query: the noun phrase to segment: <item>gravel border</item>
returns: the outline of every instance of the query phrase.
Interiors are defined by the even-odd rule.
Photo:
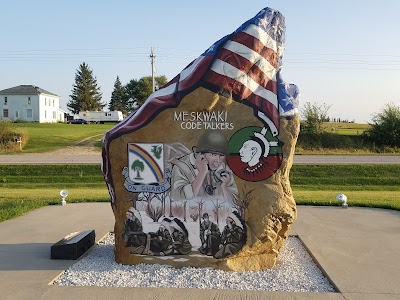
[[[284,248],[279,255],[276,266],[272,269],[260,271],[235,272],[218,270],[207,268],[198,268],[188,267],[177,269],[168,265],[150,264],[141,264],[130,266],[115,263],[114,253],[114,234],[109,234],[92,248],[88,255],[79,260],[54,281],[53,284],[67,286],[97,286],[120,287],[151,287],[184,288],[222,289],[241,290],[279,291],[298,292],[335,292],[334,288],[316,265],[298,238],[294,237],[289,237]]]

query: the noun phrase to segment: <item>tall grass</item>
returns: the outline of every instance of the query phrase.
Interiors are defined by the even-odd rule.
[[[26,131],[20,128],[16,128],[14,124],[8,121],[0,121],[0,152],[12,152],[19,151],[27,144],[28,140],[28,135]],[[17,142],[18,139],[21,142]]]

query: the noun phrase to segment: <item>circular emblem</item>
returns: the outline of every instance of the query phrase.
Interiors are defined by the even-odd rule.
[[[227,159],[227,163],[236,176],[244,180],[253,182],[265,180],[270,177],[279,169],[283,157],[281,144],[277,137],[273,137],[270,131],[265,128],[253,126],[242,128],[233,134],[229,141],[229,155]]]

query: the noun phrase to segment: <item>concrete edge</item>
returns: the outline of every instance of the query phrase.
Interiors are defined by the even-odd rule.
[[[309,255],[310,255],[314,262],[318,267],[321,271],[323,275],[327,278],[332,286],[333,286],[337,293],[343,294],[343,293],[335,283],[326,271],[322,265],[314,255],[312,252],[300,236],[301,235],[292,235],[298,238],[306,250]]]

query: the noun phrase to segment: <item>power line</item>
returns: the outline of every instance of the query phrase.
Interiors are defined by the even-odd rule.
[[[86,61],[89,62],[112,63],[145,63],[148,54],[140,50],[146,47],[134,47],[130,48],[97,48],[65,49],[21,50],[0,50],[0,62],[53,62],[57,61],[76,62]],[[368,70],[381,70],[398,71],[400,64],[400,55],[376,54],[346,53],[327,53],[305,52],[292,52],[286,53],[283,59],[284,63],[284,67],[290,66],[290,68],[329,69],[353,70],[357,69]],[[157,55],[159,64],[182,64],[186,65],[197,57],[200,51],[196,50],[196,55],[183,52],[188,51],[195,52],[195,50],[191,49],[168,48],[158,47],[162,50]],[[150,57],[152,60],[152,72],[155,73],[154,58],[154,47],[152,47],[152,53]]]

